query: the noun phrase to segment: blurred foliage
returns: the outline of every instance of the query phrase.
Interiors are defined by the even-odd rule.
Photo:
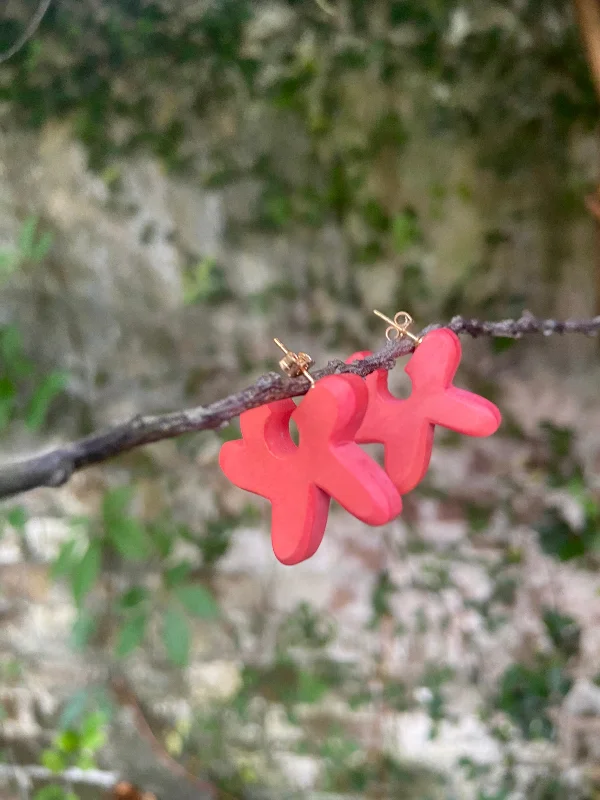
[[[231,293],[227,285],[223,271],[213,258],[205,258],[192,269],[185,274],[184,297],[184,302],[189,305],[201,302],[215,304],[231,298]]]
[[[23,224],[15,247],[5,247],[0,250],[0,278],[4,279],[21,269],[28,269],[42,262],[52,246],[52,235],[47,231],[37,237],[38,220],[33,216],[29,216]]]
[[[500,681],[496,705],[510,716],[527,738],[554,738],[555,725],[549,710],[559,706],[572,684],[569,668],[570,662],[580,653],[581,631],[579,624],[573,617],[554,608],[543,608],[542,618],[551,647],[551,652],[535,652],[528,661],[513,664],[506,669]],[[533,441],[529,467],[549,490],[565,487],[578,500],[583,511],[583,524],[578,528],[564,517],[564,503],[550,495],[536,525],[542,549],[550,556],[563,560],[592,555],[598,551],[598,506],[584,480],[584,470],[578,459],[575,434],[571,429],[559,427],[544,421],[540,426],[538,438]]]
[[[383,89],[413,82],[422,93],[421,75],[434,80],[438,90],[421,96],[427,127],[440,134],[458,129],[496,146],[487,159],[506,171],[531,163],[532,155],[547,153],[550,142],[561,143],[573,125],[595,125],[597,105],[568,4],[557,1],[504,2],[486,6],[476,2],[433,4],[391,0],[374,3],[357,0],[330,17],[313,0],[283,4],[280,20],[273,31],[256,29],[264,20],[260,8],[245,0],[218,0],[199,4],[196,12],[183,16],[176,2],[138,1],[110,6],[105,15],[97,15],[91,2],[54,4],[43,23],[42,33],[9,63],[1,98],[13,104],[24,120],[36,126],[53,116],[76,111],[78,131],[98,157],[145,143],[173,166],[183,162],[180,150],[188,120],[185,114],[158,127],[152,118],[155,82],[163,80],[165,59],[170,67],[169,79],[176,85],[183,77],[192,82],[186,111],[201,115],[214,103],[239,90],[268,100],[278,109],[293,112],[315,140],[315,156],[323,156],[341,103],[339,80],[369,72]],[[371,135],[366,143],[349,142],[346,150],[330,153],[332,182],[329,192],[334,208],[343,209],[345,196],[334,188],[345,185],[349,175],[338,156],[351,156],[347,166],[390,145],[400,149],[409,135],[407,122],[391,104],[372,123]],[[132,119],[136,124],[126,141],[118,145],[109,126],[111,114]],[[135,96],[124,97],[117,80],[126,75],[145,84]],[[2,29],[3,49],[18,33],[19,19],[8,19]],[[57,55],[49,52],[49,42],[69,50],[69,61],[59,69]],[[203,65],[198,71],[188,69],[195,63]]]
[[[108,5],[100,15],[91,0],[53,3],[37,36],[5,66],[0,77],[0,97],[16,122],[38,128],[52,119],[69,118],[88,151],[90,164],[118,191],[119,159],[141,149],[156,155],[168,171],[181,171],[208,188],[224,187],[245,178],[257,179],[261,186],[251,222],[278,233],[296,225],[316,229],[332,221],[343,229],[352,265],[358,268],[383,260],[396,265],[399,277],[391,307],[410,295],[413,313],[445,314],[468,310],[474,279],[489,276],[498,246],[507,241],[504,216],[490,217],[486,254],[477,264],[467,264],[441,308],[430,308],[434,294],[426,258],[433,246],[428,236],[430,220],[441,218],[449,198],[467,205],[477,202],[476,188],[442,175],[430,188],[430,211],[414,208],[402,192],[404,157],[422,137],[450,144],[472,143],[480,166],[505,182],[526,174],[529,184],[544,182],[536,214],[548,220],[548,280],[553,278],[560,248],[556,213],[563,218],[582,206],[584,187],[574,186],[567,165],[572,135],[595,130],[599,110],[569,3],[509,0],[487,4],[476,0],[424,3],[413,0],[357,0],[336,6],[329,15],[313,0],[258,4],[245,0],[207,0],[185,11],[179,0],[136,0]],[[209,259],[192,265],[186,290],[187,302],[223,300],[228,291]],[[488,296],[479,299],[490,313],[523,308],[524,297],[506,284],[494,289],[484,280]],[[28,4],[16,2],[0,33],[0,49],[15,39]],[[294,130],[287,164],[276,155],[277,131]],[[357,289],[351,276],[339,297],[351,303]],[[263,129],[254,131],[246,111],[257,110]],[[219,121],[218,111],[227,105],[227,120]]]
[[[443,724],[454,719],[448,703],[456,689],[457,671],[439,659],[428,661],[420,676],[365,676],[357,664],[335,658],[339,633],[333,617],[304,602],[279,615],[277,624],[268,632],[273,658],[240,657],[239,686],[223,701],[215,700],[198,711],[192,720],[167,732],[163,739],[168,750],[190,769],[204,768],[222,790],[242,795],[244,787],[262,785],[268,767],[259,760],[244,762],[236,755],[240,731],[263,731],[268,708],[278,708],[299,734],[292,749],[299,754],[316,758],[323,767],[318,787],[324,791],[358,793],[367,797],[447,798],[447,787],[440,775],[368,749],[346,729],[335,710],[341,702],[352,713],[380,706],[386,713],[425,710],[429,720],[429,737],[438,737]],[[52,574],[67,585],[78,612],[72,642],[75,647],[99,651],[113,668],[135,654],[164,662],[176,670],[189,664],[195,624],[200,623],[231,631],[213,589],[214,570],[227,552],[235,530],[258,521],[256,510],[245,509],[238,516],[223,514],[205,519],[196,531],[174,521],[173,508],[149,522],[140,512],[136,491],[127,485],[107,490],[97,516],[72,519],[73,536],[62,544]],[[546,648],[522,655],[503,671],[494,694],[483,700],[482,718],[502,710],[526,739],[556,738],[556,710],[573,684],[572,670],[580,653],[582,631],[577,619],[554,607],[543,607],[540,617],[546,633]],[[578,439],[570,429],[543,423],[534,435],[512,432],[528,450],[522,467],[541,492],[542,505],[560,512],[553,490],[567,491],[592,520],[597,508],[578,454]],[[69,765],[92,766],[112,713],[105,697],[89,689],[75,694],[63,712],[53,744],[41,754],[41,762],[60,773]],[[493,590],[486,599],[465,601],[465,607],[476,611],[492,634],[511,618],[506,612],[515,605],[524,564],[523,551],[512,542],[489,573]],[[389,623],[400,641],[408,632],[395,617],[394,609],[402,591],[387,564],[372,580],[370,632],[384,638]],[[495,512],[503,509],[517,525],[516,498],[532,488],[510,474],[501,478],[498,504],[465,504],[464,513],[474,539],[485,538]],[[421,555],[421,569],[411,577],[410,587],[424,598],[456,590],[449,559],[407,540],[406,548]],[[424,637],[438,624],[440,636],[449,620],[435,621],[428,613],[424,605],[415,612],[410,637]],[[499,789],[480,789],[480,798],[510,797],[515,785],[516,764],[507,764]],[[5,512],[4,520],[25,540],[28,518],[24,507],[16,505]],[[464,760],[461,766],[478,785],[485,785],[490,775]],[[542,788],[548,797],[562,797],[563,782],[547,778]],[[426,484],[416,492],[448,500],[448,492]],[[540,532],[540,542],[551,557],[565,558],[562,548],[549,545]],[[511,742],[511,736],[498,726],[498,742]],[[594,555],[592,551],[567,552],[568,557]],[[253,635],[262,636],[259,620],[254,621]],[[259,742],[243,745],[260,751]],[[65,791],[54,785],[47,792]],[[231,645],[240,648],[235,634]]]
[[[63,372],[55,371],[41,375],[35,363],[26,353],[19,326],[5,324],[0,326],[0,434],[15,420],[22,420],[30,430],[37,431],[44,425],[52,405],[67,387],[69,376]],[[30,215],[23,224],[16,245],[0,249],[0,285],[12,277],[42,264],[52,244],[52,235],[48,232],[37,235],[38,220]]]
[[[42,428],[52,404],[61,394],[68,384],[68,375],[57,371],[44,375],[40,375],[33,361],[26,355],[19,329],[11,324],[0,328],[0,369],[2,373],[0,380],[0,432],[16,419],[23,420],[30,429],[36,431]]]
[[[591,489],[585,479],[583,467],[578,458],[575,436],[573,430],[546,422],[541,425],[541,448],[535,456],[532,466],[539,468],[539,461],[545,461],[545,482],[550,490],[564,487],[582,511],[579,521],[565,515],[564,504],[557,500],[550,499],[536,525],[541,545],[545,552],[562,560],[585,557],[597,560],[600,550],[600,497],[597,491]]]
[[[83,770],[98,769],[96,756],[106,742],[111,709],[104,702],[97,706],[92,692],[84,691],[73,697],[71,702],[65,709],[58,732],[54,736],[51,746],[43,751],[40,758],[42,765],[52,772],[60,775],[71,766]],[[56,783],[51,783],[38,790],[33,796],[33,800],[79,800],[79,795]],[[87,708],[91,699],[97,710]]]
[[[325,790],[337,793],[349,793],[370,796],[400,797],[406,800],[440,800],[444,797],[444,780],[432,770],[422,767],[401,763],[389,755],[368,756],[359,744],[344,736],[329,738],[321,752],[325,762]]]
[[[558,706],[570,688],[572,683],[561,660],[538,653],[531,665],[516,663],[507,668],[500,681],[497,701],[497,707],[508,714],[519,727],[526,738],[551,738],[554,733],[554,726],[548,714],[549,707]]]
[[[566,660],[578,654],[580,649],[581,629],[573,617],[563,614],[552,608],[545,608],[543,615],[543,620],[548,634],[559,656],[561,656]]]
[[[193,542],[193,536],[187,529],[164,522],[145,525],[128,511],[134,490],[126,486],[109,491],[105,496],[100,520],[74,520],[74,535],[63,544],[53,567],[54,576],[68,581],[79,614],[73,630],[73,644],[79,648],[85,647],[95,634],[100,616],[113,615],[118,625],[114,653],[119,658],[126,657],[143,644],[150,621],[159,617],[163,646],[170,661],[179,666],[187,665],[190,648],[190,619],[213,620],[218,617],[219,611],[211,591],[194,577],[191,562],[173,555],[179,540]],[[108,567],[130,577],[125,588],[112,592],[112,605],[100,612],[93,612],[93,590],[106,579],[103,573]],[[159,569],[161,574],[161,591],[153,591],[133,577],[143,578],[138,567],[144,562],[147,569]]]
[[[91,769],[97,767],[95,755],[105,744],[107,736],[107,719],[103,713],[95,712],[85,716],[77,728],[71,727],[61,731],[55,737],[51,747],[43,752],[41,758],[42,764],[53,772],[60,773],[72,765],[82,769]]]
[[[53,784],[39,789],[34,795],[32,800],[79,800],[79,796],[73,792],[69,791],[59,785]]]

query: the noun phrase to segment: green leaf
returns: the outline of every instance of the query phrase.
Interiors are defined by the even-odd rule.
[[[219,615],[219,609],[213,597],[205,587],[197,585],[186,585],[175,588],[174,593],[181,604],[193,615],[205,619],[216,619]]]
[[[23,353],[23,348],[22,335],[17,327],[11,325],[3,328],[0,334],[0,353],[4,361],[9,364],[21,358]]]
[[[106,530],[113,545],[123,558],[130,560],[140,560],[148,556],[150,550],[149,545],[149,541],[142,525],[137,520],[130,518],[122,518],[118,523],[114,523]]]
[[[9,378],[3,375],[0,379],[0,403],[3,408],[3,416],[8,421],[14,407],[16,398],[16,387],[13,381]]]
[[[192,567],[189,562],[181,562],[166,570],[163,574],[163,580],[166,588],[170,589],[181,584],[188,576],[190,574]]]
[[[363,208],[363,216],[367,224],[377,232],[380,233],[384,233],[388,231],[390,223],[389,217],[380,204],[375,199],[370,199],[365,204]]]
[[[65,542],[60,546],[59,553],[51,569],[51,575],[54,580],[65,576],[72,570],[74,559],[75,548],[77,543],[75,539],[72,539]]]
[[[95,760],[92,754],[88,753],[84,753],[79,756],[76,762],[76,766],[80,769],[85,770],[89,770],[94,769],[97,765]]]
[[[100,544],[96,539],[89,544],[87,549],[80,562],[71,570],[71,586],[74,599],[77,606],[81,607],[83,600],[93,587],[99,575],[101,566],[101,549]]]
[[[95,734],[96,731],[100,729],[104,729],[107,723],[107,714],[103,711],[98,710],[87,715],[81,726],[81,731],[84,738]],[[81,746],[84,746],[83,741]]]
[[[391,147],[397,152],[404,147],[408,139],[408,135],[405,124],[397,112],[393,111],[387,111],[377,120],[372,133],[371,142],[371,146],[373,153],[378,153],[384,147]]]
[[[370,626],[375,627],[381,620],[385,616],[390,615],[390,601],[395,591],[396,587],[390,578],[386,569],[380,573],[372,592],[371,602],[373,614]]]
[[[546,607],[543,611],[543,620],[547,631],[557,651],[568,659],[578,654],[580,649],[581,633],[581,629],[574,618],[569,615],[565,615],[554,609]]]
[[[563,663],[548,655],[537,653],[528,664],[516,663],[509,666],[499,680],[496,706],[511,717],[520,728],[527,739],[554,738],[554,724],[549,713],[551,707],[560,705],[562,699],[569,691],[572,685],[572,679],[567,673]]]
[[[67,765],[65,760],[61,754],[54,750],[45,750],[41,756],[41,762],[43,766],[55,773],[59,773],[65,770]]]
[[[112,701],[103,687],[97,686],[83,689],[78,691],[71,696],[62,712],[58,724],[58,729],[80,729],[83,737],[87,735],[88,727],[98,726],[101,719],[103,726],[107,724],[114,712]],[[90,708],[98,709],[92,713],[88,712]]]
[[[583,556],[586,551],[587,540],[583,532],[573,530],[569,524],[564,520],[557,509],[548,507],[543,514],[541,520],[534,526],[538,533],[541,547],[544,552],[565,561]]]
[[[108,723],[114,715],[115,711],[114,701],[103,686],[97,686],[93,695],[93,700],[100,713],[102,713]]]
[[[207,257],[200,262],[196,267],[191,276],[184,278],[184,303],[187,305],[209,298],[213,282],[213,274],[216,264],[213,258]]]
[[[128,516],[128,508],[133,496],[133,489],[129,486],[123,486],[111,490],[106,493],[103,499],[102,508],[102,514],[104,526],[109,529],[112,525],[118,524],[122,518]]]
[[[68,380],[67,373],[53,372],[44,379],[35,391],[30,401],[26,415],[26,423],[30,430],[38,430],[43,424],[46,418],[50,406],[53,400],[63,391],[67,384]]]
[[[89,698],[89,693],[87,689],[82,689],[77,692],[70,698],[62,712],[59,722],[59,728],[63,729],[72,727],[83,714],[87,706]]]
[[[559,459],[568,457],[572,454],[575,441],[575,433],[573,429],[566,427],[558,426],[549,421],[542,421],[539,426],[555,458]]]
[[[315,703],[319,701],[328,690],[329,686],[317,676],[311,674],[307,672],[300,672],[296,700],[299,703]]]
[[[103,747],[107,739],[107,720],[105,715],[98,711],[87,716],[82,726],[81,733],[81,748],[91,753],[95,752]]]
[[[28,518],[25,509],[21,506],[15,506],[7,512],[7,520],[10,525],[17,530],[22,532],[24,529]]]
[[[117,603],[118,608],[121,610],[129,610],[149,599],[149,591],[145,588],[137,585],[129,588],[129,589],[122,593]]]
[[[119,637],[115,651],[118,658],[125,658],[143,642],[148,621],[148,614],[144,609],[133,614],[121,627],[119,633]]]
[[[167,528],[164,524],[156,523],[149,523],[147,527],[147,531],[151,539],[153,549],[157,551],[159,556],[163,559],[167,559],[173,550],[174,542],[173,532]]]
[[[80,736],[75,730],[65,730],[57,735],[55,743],[58,748],[62,753],[71,754],[77,751],[80,747]]]
[[[7,277],[15,271],[19,264],[18,254],[13,250],[5,249],[0,252],[0,273],[3,277]]]
[[[22,258],[30,258],[33,251],[35,233],[38,221],[35,216],[29,216],[23,224],[19,235],[18,244],[19,253]]]
[[[95,632],[97,622],[94,615],[82,608],[73,626],[70,639],[71,646],[76,650],[80,651],[84,649]]]
[[[68,793],[60,786],[53,784],[44,787],[38,790],[33,796],[33,800],[80,800],[77,796],[72,793]]]
[[[400,254],[404,252],[410,247],[420,241],[421,237],[421,233],[415,212],[407,209],[406,211],[395,216],[392,223],[392,237],[395,250]]]
[[[174,664],[181,667],[186,666],[189,660],[190,644],[190,630],[185,616],[175,608],[171,607],[165,612],[163,623],[163,640],[168,657]]]
[[[462,181],[457,185],[457,194],[460,199],[465,203],[469,203],[473,202],[473,191],[471,187],[466,182]]]
[[[5,429],[10,422],[14,411],[14,406],[12,402],[6,402],[0,398],[0,431]]]
[[[69,520],[69,526],[73,529],[75,529],[79,536],[81,529],[88,529],[90,525],[90,518],[84,515],[78,515],[72,516]]]
[[[105,530],[114,547],[125,559],[138,560],[147,556],[150,550],[148,537],[141,524],[136,520],[130,517],[128,510],[134,492],[128,485],[106,492],[103,502],[102,513]]]
[[[46,256],[50,249],[54,238],[50,232],[44,232],[32,248],[30,255],[31,260],[38,263]]]

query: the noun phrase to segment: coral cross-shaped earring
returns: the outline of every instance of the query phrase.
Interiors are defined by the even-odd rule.
[[[385,471],[356,444],[354,439],[363,419],[368,400],[368,390],[364,381],[355,374],[325,377],[312,388],[297,407],[292,399],[277,401],[243,413],[240,418],[243,439],[225,443],[220,451],[220,465],[226,476],[239,487],[269,499],[272,505],[272,546],[278,560],[287,565],[295,564],[312,556],[322,542],[331,498],[360,520],[372,525],[383,525],[401,512],[401,499]],[[299,445],[295,445],[288,430],[292,418],[299,432]]]
[[[466,435],[484,437],[493,434],[501,424],[501,414],[495,405],[479,395],[454,387],[452,383],[461,359],[461,346],[458,337],[450,329],[438,329],[426,334],[404,369],[411,379],[412,389],[410,397],[404,400],[394,397],[388,389],[388,372],[383,369],[371,373],[365,379],[369,392],[369,406],[355,440],[362,443],[382,443],[385,448],[385,469],[401,495],[408,493],[422,480],[430,464],[435,424]],[[347,363],[370,356],[369,350],[351,355]]]

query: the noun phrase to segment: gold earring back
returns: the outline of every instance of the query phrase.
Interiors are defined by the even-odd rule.
[[[311,384],[312,389],[315,384],[314,378],[310,375],[309,370],[315,363],[310,355],[302,352],[298,353],[289,350],[278,338],[274,338],[275,343],[286,355],[279,361],[279,365],[283,372],[290,377],[298,377],[303,374]]]
[[[412,325],[414,321],[410,314],[404,311],[397,312],[392,320],[377,309],[373,313],[388,323],[388,327],[385,334],[388,341],[394,341],[400,337],[406,336],[413,341],[418,346],[422,341],[422,337],[418,337],[409,330],[410,325]]]

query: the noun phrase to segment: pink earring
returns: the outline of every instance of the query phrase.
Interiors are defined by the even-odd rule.
[[[436,424],[465,435],[483,437],[494,434],[502,421],[500,411],[494,404],[479,395],[454,387],[452,382],[460,362],[462,351],[458,337],[449,329],[434,329],[420,340],[407,330],[412,320],[406,312],[399,312],[393,321],[383,317],[391,324],[386,333],[389,340],[392,329],[399,335],[408,335],[416,342],[416,348],[405,368],[411,380],[412,390],[410,397],[404,400],[394,397],[388,389],[388,372],[384,369],[377,370],[365,378],[369,396],[368,407],[356,437],[358,443],[382,443],[385,448],[385,469],[400,494],[407,494],[424,478],[430,462]],[[370,355],[368,350],[351,355],[347,364]],[[405,317],[402,325],[396,320],[400,316]]]
[[[314,385],[298,406],[290,399],[280,400],[243,413],[240,418],[243,439],[225,443],[221,449],[219,462],[223,472],[235,485],[268,499],[272,505],[272,546],[277,559],[287,565],[296,564],[313,556],[323,539],[331,497],[359,520],[373,526],[384,525],[401,512],[401,498],[384,470],[355,443],[355,437],[363,421],[369,397],[368,387],[362,379],[353,375],[328,376]],[[304,354],[294,354],[284,348],[287,356],[279,364],[291,375],[306,374],[309,357]],[[299,430],[299,445],[295,445],[288,430],[291,418]]]

